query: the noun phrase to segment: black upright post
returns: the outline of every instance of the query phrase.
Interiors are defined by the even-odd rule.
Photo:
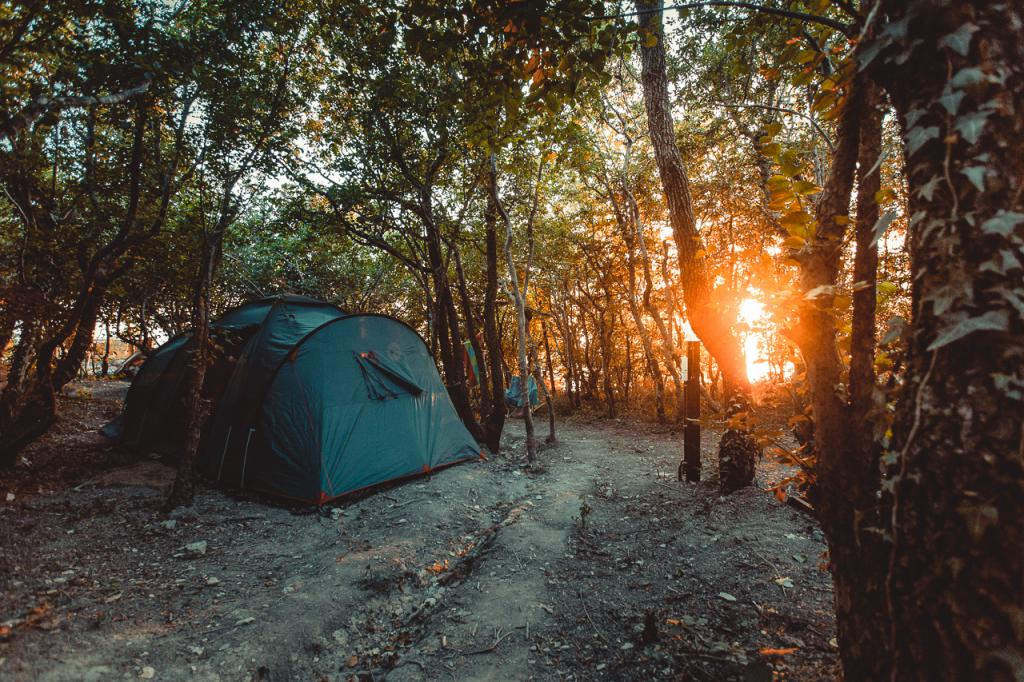
[[[701,476],[700,425],[700,341],[690,341],[686,343],[687,349],[687,376],[684,395],[685,411],[684,442],[684,458],[682,467],[687,481],[699,481]]]

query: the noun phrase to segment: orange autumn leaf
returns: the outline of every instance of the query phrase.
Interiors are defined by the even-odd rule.
[[[796,652],[799,647],[781,648],[774,648],[767,647],[760,649],[759,653],[764,656],[784,656]]]

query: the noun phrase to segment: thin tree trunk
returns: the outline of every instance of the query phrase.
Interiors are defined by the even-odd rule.
[[[104,322],[105,338],[103,355],[101,361],[101,376],[105,378],[109,373],[109,362],[111,347],[111,333],[109,319],[105,319]]]
[[[177,475],[167,502],[168,509],[193,505],[196,485],[195,465],[203,428],[209,413],[210,405],[203,395],[203,388],[210,357],[210,316],[209,299],[210,289],[223,231],[216,234],[204,235],[202,254],[193,300],[192,322],[193,332],[189,350],[190,354],[189,370],[184,397],[187,418],[182,456],[179,461]]]
[[[487,414],[492,410],[490,386],[488,380],[487,368],[478,338],[478,332],[474,316],[472,302],[468,292],[460,254],[456,244],[452,244],[453,255],[456,268],[457,282],[466,326],[467,336],[477,360],[476,369],[478,373],[477,380],[481,396],[481,414]]]
[[[549,444],[553,444],[557,442],[555,417],[552,395],[545,382],[539,361],[537,344],[531,342],[530,352],[531,356],[530,360],[533,368],[533,375],[539,390],[544,398],[548,414],[549,432],[545,442]],[[543,317],[541,320],[543,329]]]
[[[537,209],[543,160],[539,164],[532,207],[527,222],[527,246],[528,252],[521,286],[512,252],[513,234],[511,220],[498,195],[496,160],[493,154],[491,158],[492,179],[493,183],[490,188],[496,209],[506,228],[504,251],[509,280],[510,293],[516,310],[520,388],[520,399],[522,404],[526,436],[527,462],[532,465],[536,461],[537,448],[528,387],[528,382],[531,375],[528,357],[529,333],[526,311],[526,304],[534,249],[533,234],[533,222]]]
[[[461,342],[457,316],[452,295],[438,227],[432,218],[433,212],[429,187],[422,191],[421,205],[421,215],[426,233],[426,242],[430,271],[434,286],[435,302],[434,318],[442,365],[444,369],[446,386],[455,409],[464,425],[478,442],[484,442],[483,431],[475,417],[469,398],[461,352]]]
[[[486,243],[486,281],[483,324],[490,374],[492,403],[484,421],[485,443],[492,453],[498,453],[506,415],[504,396],[503,352],[497,317],[498,273],[498,249],[497,224],[498,214],[493,191],[488,191],[485,213]],[[496,186],[495,167],[493,160],[488,165],[488,188]]]
[[[546,319],[542,316],[541,323],[543,340],[545,355],[545,363],[550,385],[550,391],[553,398],[557,396],[557,391],[555,381],[551,348],[549,342],[549,337]]]
[[[640,337],[646,363],[654,385],[656,414],[657,421],[662,424],[667,421],[664,398],[664,381],[650,336],[646,330],[639,306],[636,279],[636,237],[640,230],[636,221],[638,212],[634,211],[635,202],[630,202],[630,210],[628,214],[623,211],[616,200],[611,187],[607,187],[609,199],[613,206],[615,215],[626,246],[627,264],[627,301],[633,322]],[[632,196],[631,192],[626,189],[629,153],[628,143],[623,172],[623,181],[624,191]],[[660,317],[656,324],[660,322]]]

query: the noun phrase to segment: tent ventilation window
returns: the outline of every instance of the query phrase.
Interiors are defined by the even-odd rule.
[[[369,399],[381,401],[393,399],[405,395],[418,396],[424,392],[423,388],[417,384],[410,370],[402,363],[389,357],[378,355],[372,351],[354,353],[355,359],[360,368],[367,390]]]

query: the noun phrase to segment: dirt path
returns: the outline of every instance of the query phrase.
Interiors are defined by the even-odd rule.
[[[721,500],[713,486],[675,483],[679,439],[632,424],[598,422],[561,425],[561,444],[540,454],[546,471],[527,474],[511,456],[457,466],[317,514],[204,491],[194,511],[168,518],[159,508],[171,471],[152,460],[103,471],[67,490],[28,495],[22,487],[14,501],[0,504],[0,680],[105,680],[119,677],[168,680],[448,679],[465,680],[576,679],[771,679],[772,672],[795,679],[829,679],[835,662],[829,578],[817,565],[824,546],[810,520],[753,488]],[[512,423],[503,452],[522,451],[521,424]]]

